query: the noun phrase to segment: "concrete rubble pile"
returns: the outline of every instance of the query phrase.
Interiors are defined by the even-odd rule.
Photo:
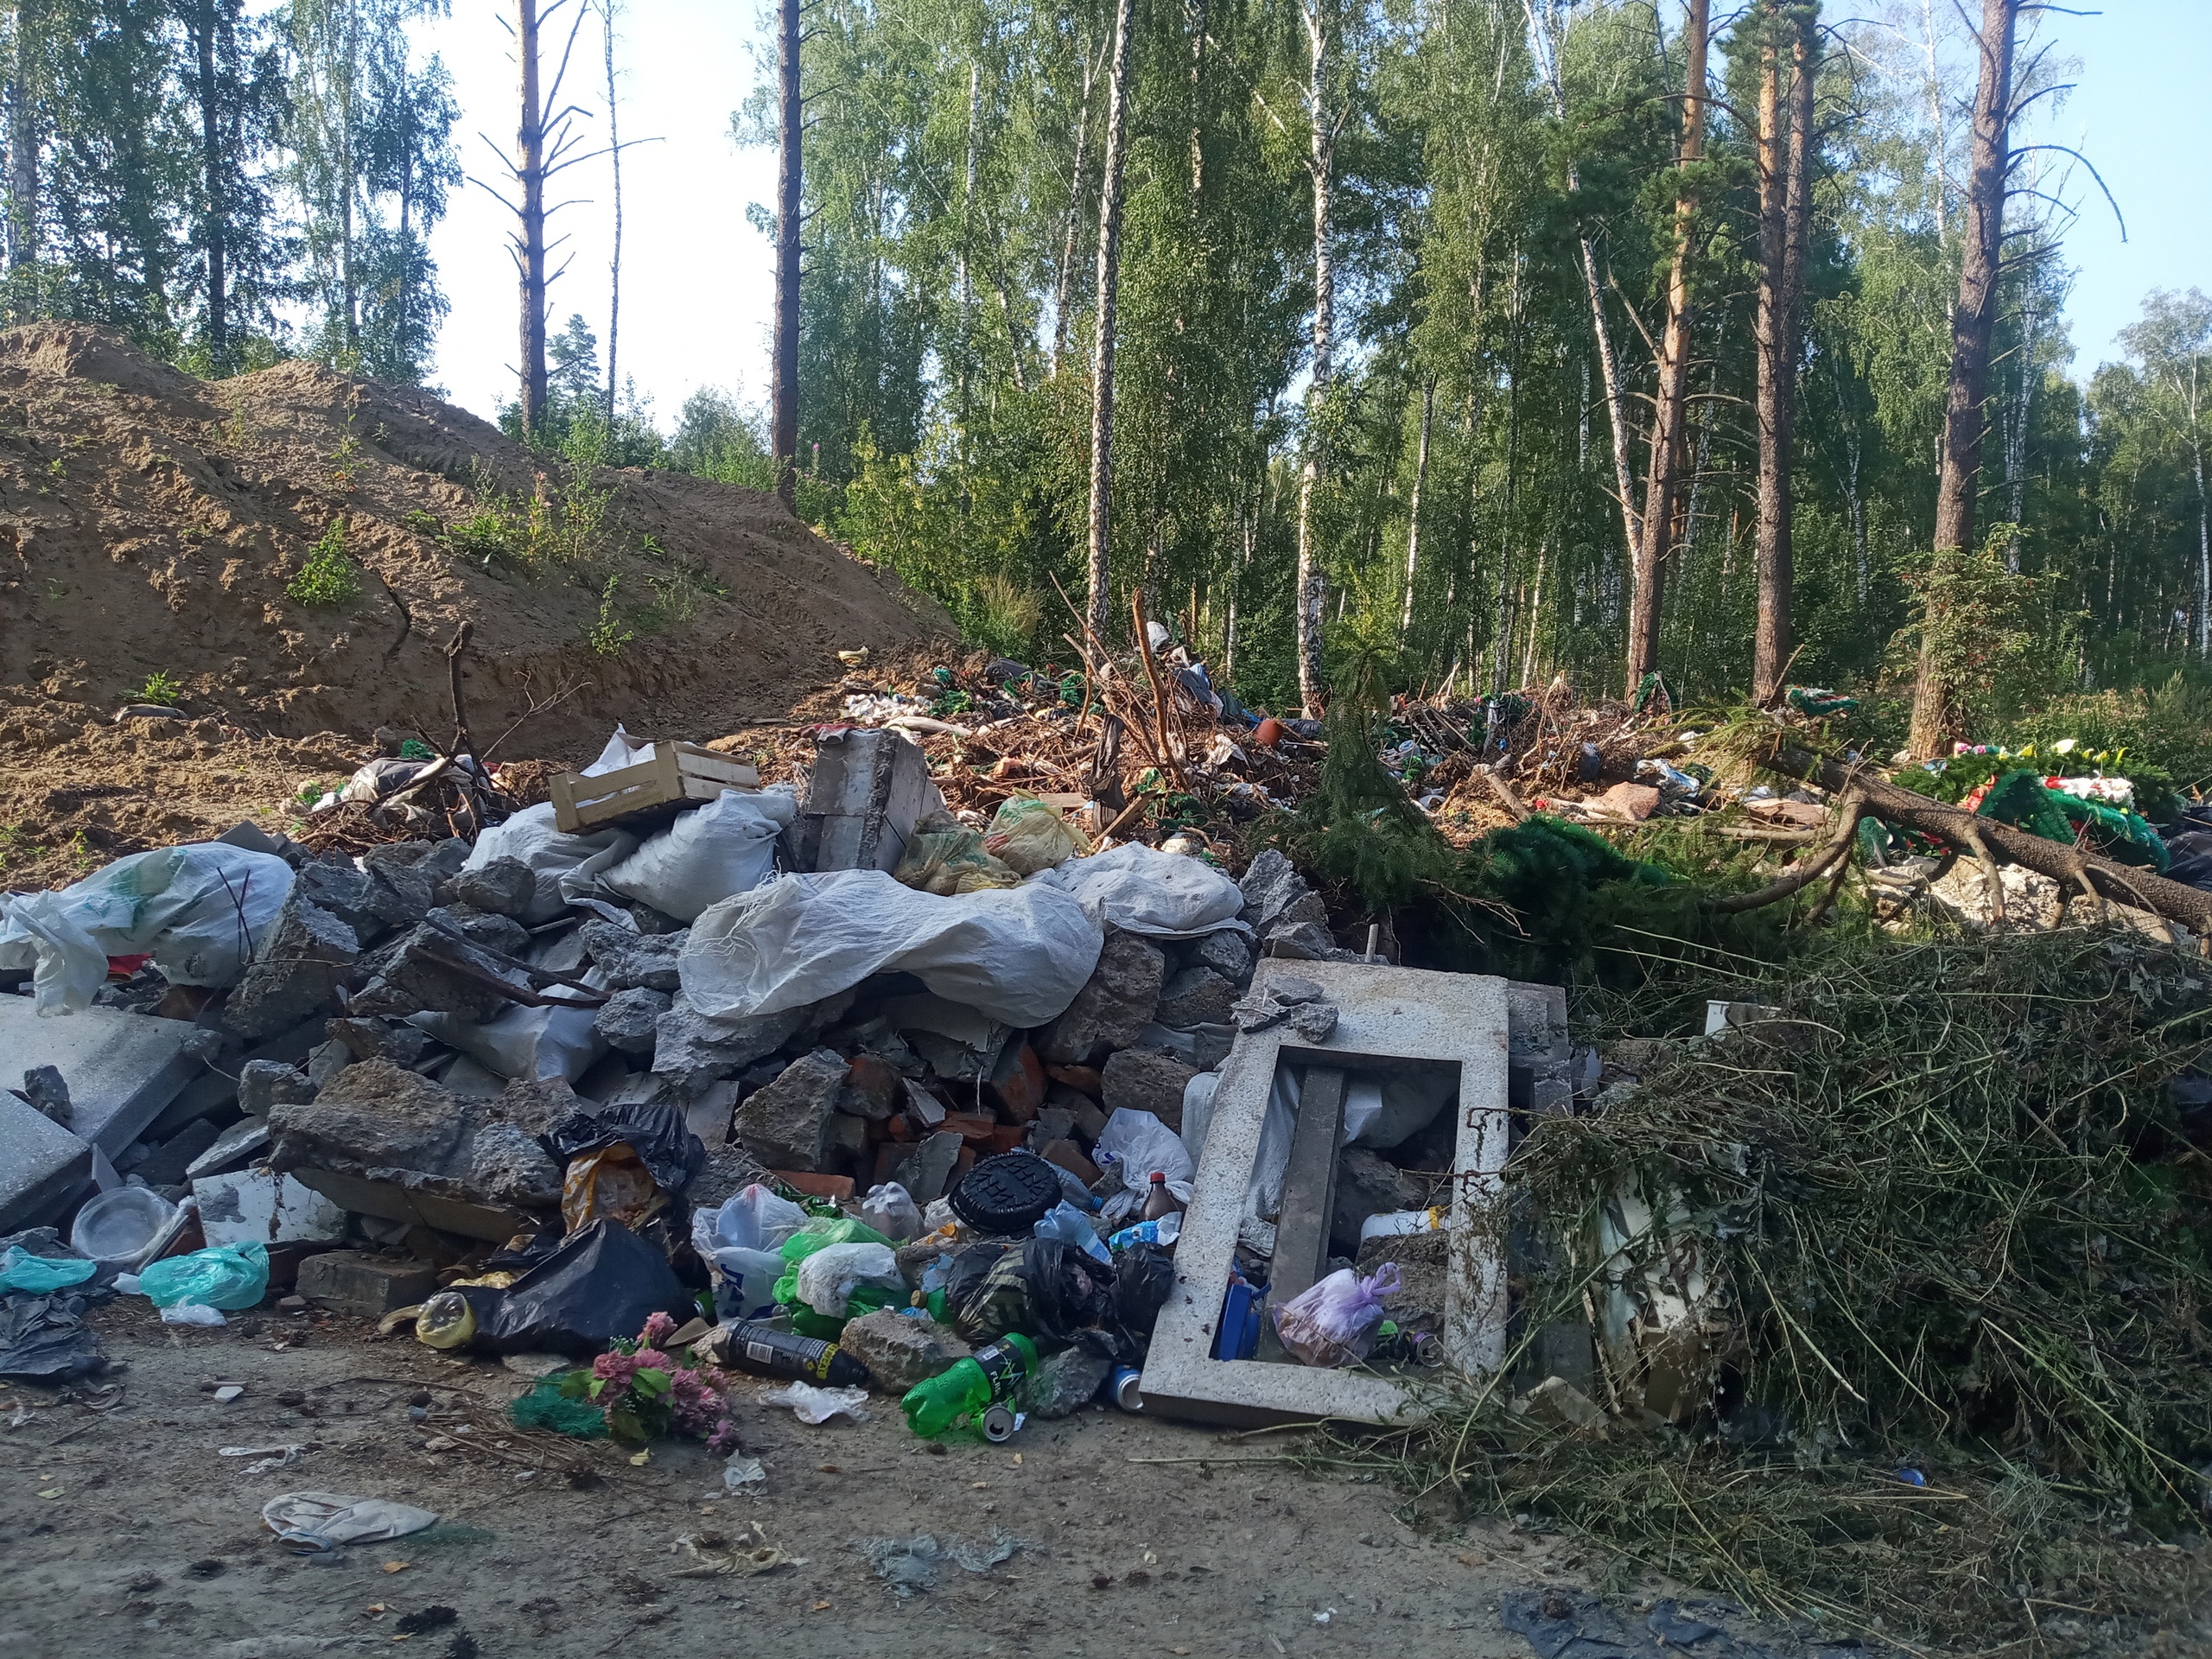
[[[1014,1351],[1026,1409],[1061,1415],[1105,1393],[1134,1408],[1225,1064],[1242,1042],[1326,1044],[1337,1020],[1332,997],[1289,969],[1379,963],[1334,936],[1325,905],[1279,851],[1259,854],[1238,882],[1205,855],[1088,836],[1058,807],[1023,797],[1014,829],[980,835],[948,812],[921,747],[894,730],[842,728],[822,734],[804,786],[719,786],[588,822],[588,803],[652,767],[654,750],[619,733],[601,765],[480,835],[321,855],[241,824],[200,892],[231,894],[231,958],[162,936],[109,944],[92,880],[1,910],[0,1242],[98,1263],[89,1287],[151,1285],[159,1268],[226,1249],[252,1251],[266,1291],[293,1288],[334,1312],[376,1318],[410,1309],[424,1342],[588,1353],[640,1313],[715,1314],[723,1364],[831,1381],[830,1359],[757,1358],[780,1344],[836,1344],[845,1376],[925,1394],[978,1351]],[[1449,1077],[1356,1088],[1306,1284],[1323,1277],[1405,1287],[1390,1319],[1375,1304],[1270,1363],[1432,1363],[1446,1313],[1441,1230],[1456,1152]],[[1226,1204],[1237,1255],[1212,1294],[1264,1287],[1284,1198],[1281,1136]],[[1014,876],[969,886],[934,882],[940,853],[965,836]],[[106,957],[105,983],[73,995],[73,950]],[[524,1308],[528,1286],[567,1273],[569,1287]]]

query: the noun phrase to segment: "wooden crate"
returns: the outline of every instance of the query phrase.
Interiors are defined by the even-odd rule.
[[[709,800],[728,789],[758,789],[759,775],[755,766],[688,742],[660,742],[652,760],[594,777],[572,772],[556,774],[549,782],[558,830],[580,834],[620,823],[626,826],[673,816],[685,803]]]

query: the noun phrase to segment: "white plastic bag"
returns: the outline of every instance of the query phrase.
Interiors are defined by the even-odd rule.
[[[1202,1161],[1205,1145],[1213,1113],[1216,1094],[1221,1077],[1218,1071],[1204,1071],[1194,1076],[1186,1083],[1183,1097],[1180,1138],[1194,1168]]]
[[[895,1182],[875,1185],[867,1192],[861,1203],[861,1217],[864,1223],[893,1242],[903,1243],[919,1236],[924,1230],[922,1213],[906,1187]]]
[[[906,1287],[891,1247],[877,1243],[853,1243],[828,1245],[801,1259],[795,1272],[798,1296],[817,1313],[829,1319],[846,1317],[853,1293],[862,1285],[903,1292]]]
[[[795,1381],[781,1388],[766,1392],[760,1397],[762,1404],[790,1406],[800,1421],[817,1426],[842,1413],[861,1423],[868,1420],[867,1389],[858,1387],[826,1389]]]
[[[1245,1220],[1272,1223],[1278,1217],[1301,1091],[1300,1074],[1290,1065],[1279,1064],[1272,1084],[1243,1211]]]
[[[537,878],[531,904],[520,920],[531,926],[552,920],[570,901],[571,891],[588,894],[596,876],[628,856],[639,846],[637,837],[619,829],[573,836],[557,830],[554,806],[549,802],[529,807],[482,832],[462,868],[476,869],[503,855],[516,858],[528,866]]]
[[[1133,842],[1088,857],[1075,858],[1033,877],[1027,887],[1050,887],[1070,895],[1095,919],[1127,931],[1158,938],[1186,938],[1230,928],[1249,934],[1250,929],[1238,918],[1245,900],[1237,884],[1224,873],[1199,859],[1161,852]]]
[[[1104,938],[1098,924],[1063,892],[1036,883],[947,898],[910,890],[880,871],[841,871],[786,876],[715,905],[696,920],[678,959],[682,988],[694,1007],[712,1018],[747,1018],[812,1006],[880,972],[911,971],[932,992],[1016,1028],[1043,1025],[1065,1010],[1096,966]]]
[[[348,1543],[387,1541],[427,1529],[440,1518],[435,1512],[385,1499],[353,1497],[309,1491],[273,1497],[263,1507],[263,1519],[283,1541],[326,1549]]]
[[[753,1183],[727,1200],[718,1209],[695,1211],[691,1227],[694,1249],[735,1289],[733,1308],[748,1317],[773,1305],[773,1287],[787,1267],[776,1248],[804,1225],[807,1214],[800,1205],[780,1198],[764,1185]]]
[[[1273,1312],[1275,1326],[1286,1351],[1303,1364],[1339,1368],[1365,1358],[1383,1315],[1382,1301],[1402,1287],[1398,1264],[1386,1261],[1371,1278],[1361,1280],[1352,1268],[1338,1269]]]
[[[76,1012],[88,1006],[106,978],[108,957],[151,952],[155,964],[172,983],[222,988],[236,984],[280,908],[294,878],[283,859],[218,842],[162,849],[126,857],[58,892],[0,896],[0,969],[33,969],[36,1010],[41,1016]]]
[[[776,785],[758,791],[727,791],[702,806],[684,812],[599,877],[600,887],[688,923],[721,899],[752,890],[772,876],[775,840],[797,816],[798,804],[790,785]]]

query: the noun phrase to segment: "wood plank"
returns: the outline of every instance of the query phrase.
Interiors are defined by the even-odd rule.
[[[1309,1066],[1305,1071],[1291,1151],[1285,1177],[1269,1294],[1270,1306],[1280,1307],[1318,1281],[1327,1254],[1346,1089],[1346,1072],[1335,1067]]]

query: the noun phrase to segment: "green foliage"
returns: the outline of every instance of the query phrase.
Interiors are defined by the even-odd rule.
[[[347,524],[343,516],[333,519],[286,588],[287,595],[299,604],[315,606],[346,605],[359,598],[362,590],[359,569],[346,551]]]
[[[626,626],[616,609],[614,601],[620,582],[619,575],[608,575],[601,593],[598,617],[588,633],[588,644],[594,655],[603,657],[618,656],[636,637],[634,629]]]
[[[183,683],[163,671],[155,671],[148,675],[141,685],[131,696],[135,701],[171,706],[184,694]]]

